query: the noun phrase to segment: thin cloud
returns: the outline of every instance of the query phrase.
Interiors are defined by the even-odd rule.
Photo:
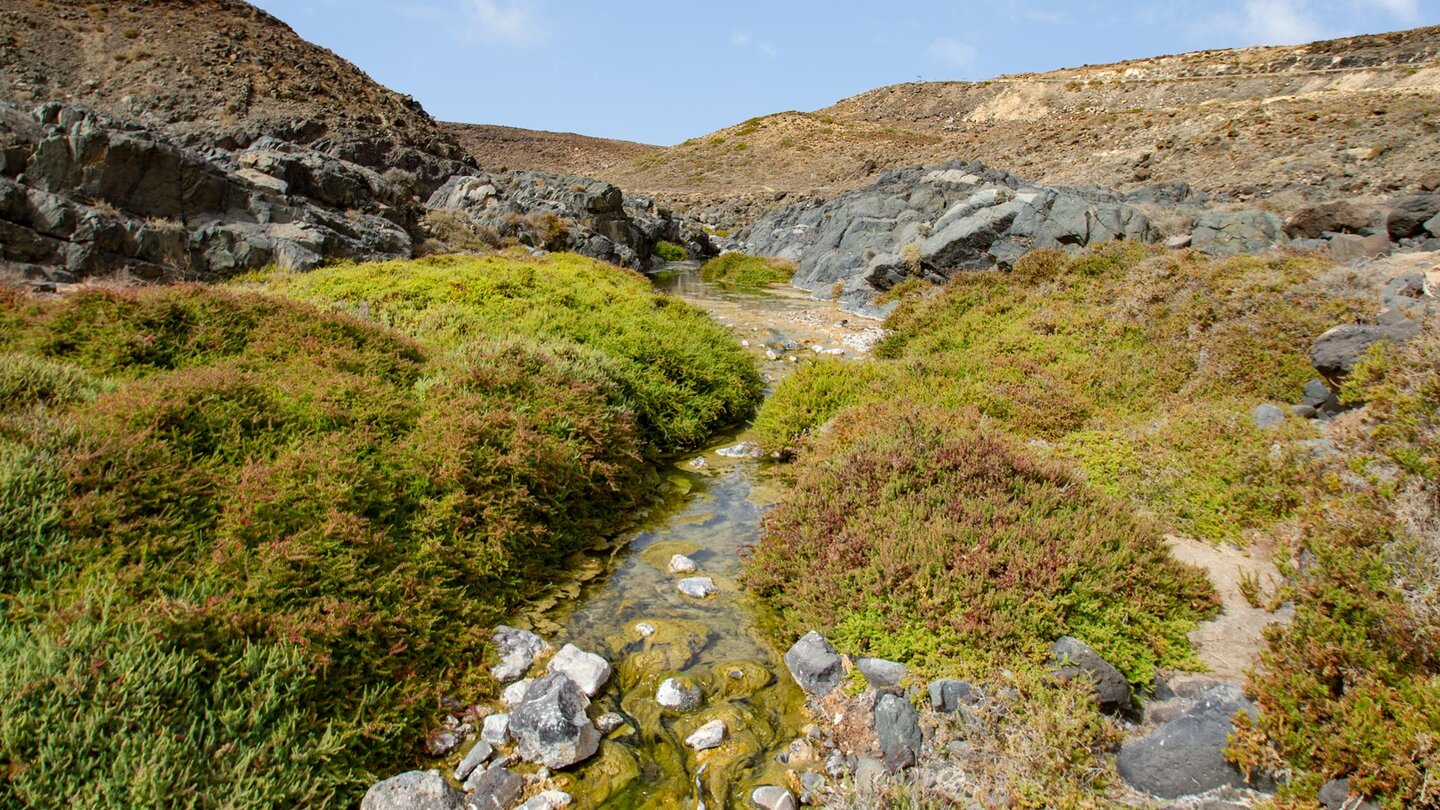
[[[778,46],[774,42],[763,40],[757,40],[747,32],[736,32],[731,35],[730,40],[731,45],[742,50],[752,50],[772,60],[777,59],[780,53]]]
[[[978,51],[969,44],[950,37],[941,37],[934,40],[929,47],[929,54],[936,61],[950,68],[961,70],[968,69],[974,65],[978,57]]]
[[[548,34],[541,0],[464,0],[462,7],[469,23],[468,34],[471,38],[508,46],[523,47],[534,45],[544,41]]]

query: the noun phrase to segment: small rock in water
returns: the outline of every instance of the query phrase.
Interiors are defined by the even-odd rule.
[[[566,644],[551,660],[548,666],[550,672],[564,675],[572,680],[589,697],[595,696],[609,679],[612,673],[611,665],[601,656],[583,651],[571,644]]]
[[[492,639],[498,650],[501,661],[491,669],[492,676],[502,683],[507,683],[521,679],[533,664],[536,657],[552,650],[552,646],[534,633],[502,625],[495,629]]]
[[[506,687],[501,694],[501,701],[507,706],[512,707],[523,701],[525,692],[534,679],[527,678],[516,682]]]
[[[683,712],[692,710],[701,703],[702,693],[699,687],[682,679],[671,677],[661,683],[656,692],[656,701],[664,708]]]
[[[456,780],[463,783],[482,763],[490,757],[493,752],[492,744],[482,739],[476,743],[457,766],[453,775]]]
[[[755,806],[764,810],[797,810],[798,806],[794,796],[787,788],[776,786],[762,786],[754,790],[751,795],[751,801]]]
[[[505,713],[500,713],[485,717],[481,737],[483,742],[493,746],[504,745],[509,735],[509,725],[510,715]]]
[[[752,442],[743,442],[733,446],[717,450],[716,454],[722,457],[734,459],[761,459],[764,455],[764,450],[759,445]]]
[[[686,745],[697,751],[702,751],[715,748],[721,745],[726,735],[726,727],[722,720],[716,719],[702,726],[685,740]]]
[[[771,350],[767,350],[766,354],[767,360],[773,361],[777,361],[781,359],[781,354],[772,349]]]
[[[520,806],[520,810],[556,810],[569,806],[573,801],[573,797],[568,793],[557,790],[546,790],[532,797]]]
[[[647,638],[654,635],[657,631],[657,629],[653,624],[646,622],[640,622],[635,625],[635,629],[642,637]]]
[[[596,719],[595,724],[602,735],[607,735],[624,725],[626,721],[622,715],[614,712],[609,712],[602,715]]]
[[[446,783],[442,776],[435,772],[411,771],[377,783],[368,790],[361,802],[361,810],[459,810],[464,806],[465,796]]]
[[[698,565],[688,557],[680,554],[674,554],[670,560],[668,566],[670,573],[675,574],[679,574],[692,573],[698,570]]]
[[[690,461],[687,466],[692,469],[706,469],[709,465],[708,460],[701,456]]]
[[[698,599],[703,599],[717,593],[718,589],[710,577],[692,577],[680,581],[677,586],[678,590],[686,596]]]

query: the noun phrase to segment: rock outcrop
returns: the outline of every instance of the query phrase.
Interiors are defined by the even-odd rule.
[[[760,217],[744,237],[752,252],[798,262],[799,269],[792,282],[796,287],[839,299],[847,310],[873,316],[886,313],[872,302],[884,291],[912,277],[940,283],[960,272],[1010,267],[1024,252],[1041,247],[1076,249],[1117,239],[1156,241],[1161,236],[1141,211],[1115,194],[1101,190],[1059,190],[1030,185],[1009,174],[971,162],[955,162],[933,167],[918,167],[884,173],[875,184],[823,203],[809,201],[774,209]]]
[[[1226,786],[1265,789],[1267,784],[1248,782],[1240,770],[1226,760],[1224,752],[1233,729],[1232,717],[1238,712],[1245,712],[1253,718],[1256,714],[1254,707],[1234,685],[1222,684],[1201,695],[1192,706],[1162,725],[1151,734],[1122,746],[1117,759],[1118,772],[1132,787],[1160,798],[1172,799],[1201,794]]]

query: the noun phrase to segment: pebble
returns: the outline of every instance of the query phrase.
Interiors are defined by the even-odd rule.
[[[546,790],[532,797],[520,806],[520,810],[556,810],[569,806],[573,801],[573,797],[568,793],[557,790]]]
[[[683,712],[692,710],[701,703],[702,693],[698,686],[673,677],[668,678],[659,685],[656,694],[656,702],[664,708]]]
[[[702,751],[712,749],[721,745],[726,735],[726,727],[722,720],[717,719],[703,725],[685,740],[686,745],[697,751]]]
[[[456,767],[453,774],[456,781],[463,783],[493,752],[492,744],[482,739],[476,743]]]
[[[691,559],[685,555],[675,554],[670,560],[668,566],[670,573],[675,574],[681,574],[692,573],[698,570],[698,565]]]
[[[624,725],[626,721],[622,715],[614,712],[609,712],[602,715],[595,720],[595,724],[602,735],[607,735]]]
[[[657,631],[657,629],[653,624],[646,622],[640,622],[635,625],[635,629],[642,637],[647,638],[654,635]]]
[[[698,599],[703,599],[717,593],[718,589],[710,577],[692,577],[680,581],[677,586],[678,590],[686,596]]]

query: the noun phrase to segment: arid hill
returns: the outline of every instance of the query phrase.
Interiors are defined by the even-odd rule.
[[[1385,194],[1410,189],[1440,169],[1440,26],[1298,46],[1219,50],[999,78],[987,82],[913,83],[876,89],[815,112],[785,112],[756,119],[609,167],[587,167],[630,191],[654,194],[682,209],[718,209],[745,221],[782,195],[828,196],[872,182],[885,169],[959,158],[977,160],[1047,185],[1097,185],[1127,191],[1153,184],[1181,182],[1240,201],[1262,199],[1284,210],[1308,199]],[[487,155],[487,149],[469,140],[472,154]]]
[[[598,138],[576,134],[531,130],[495,125],[481,125],[443,122],[441,126],[482,166],[491,170],[545,171],[559,174],[594,177],[602,175],[618,165],[659,152],[662,147],[626,141]]]

